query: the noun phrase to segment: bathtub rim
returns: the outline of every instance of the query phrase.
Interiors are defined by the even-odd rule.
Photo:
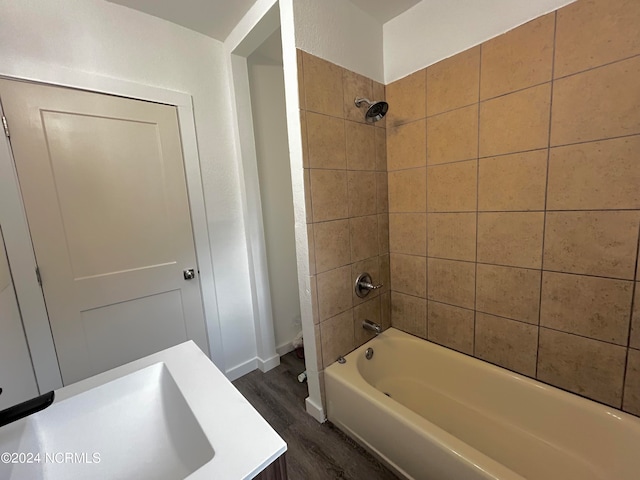
[[[364,362],[364,351],[370,347],[374,347],[386,338],[397,339],[419,343],[422,348],[426,348],[455,360],[472,363],[473,367],[481,369],[489,374],[494,374],[508,381],[517,381],[522,387],[545,394],[564,402],[567,407],[580,409],[598,421],[606,422],[617,421],[621,422],[634,433],[640,434],[640,418],[610,406],[512,371],[464,353],[454,350],[394,328],[389,328],[345,356],[346,364],[334,363],[325,369],[325,382],[334,381],[350,390],[360,391],[375,406],[409,428],[420,428],[430,440],[439,443],[463,460],[495,478],[524,478],[517,473],[480,451],[449,433],[434,423],[395,400],[386,396],[365,379],[359,369],[359,362]],[[331,416],[331,400],[327,394],[327,413],[330,421],[337,425],[399,473],[406,476],[400,468],[363,438],[346,425]],[[598,464],[591,464],[595,472],[603,473],[602,466]]]
[[[349,390],[363,392],[373,405],[407,428],[419,432],[437,447],[443,454],[452,459],[456,459],[467,467],[483,473],[487,479],[496,480],[506,479],[513,480],[527,480],[522,476],[441,428],[437,425],[398,402],[386,396],[363,378],[358,368],[358,354],[364,355],[366,348],[374,346],[379,337],[375,337],[344,357],[347,361],[343,364],[336,362],[325,369],[325,383],[333,381]],[[344,423],[332,417],[332,410],[331,401],[327,394],[327,414],[329,421],[346,432],[378,458],[388,465],[397,473],[409,479],[413,478],[392,460],[373,446],[364,438]],[[395,331],[381,338],[387,338],[393,335],[406,336],[413,341],[425,341],[425,340],[395,329],[388,328],[380,337],[391,330]],[[346,375],[342,375],[339,369],[352,371]],[[354,382],[348,382],[345,377],[353,378]]]

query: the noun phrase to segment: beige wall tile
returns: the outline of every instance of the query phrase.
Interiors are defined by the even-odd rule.
[[[307,223],[313,223],[313,212],[311,198],[311,188],[310,173],[310,169],[305,168],[303,173],[304,185],[305,202],[306,220]]]
[[[428,299],[435,301],[454,305],[467,308],[474,308],[475,292],[475,263],[463,262],[431,258],[429,258],[427,270],[428,278],[427,282],[428,288]]]
[[[450,212],[475,211],[477,203],[477,160],[431,166],[427,168],[427,212]]]
[[[628,354],[624,391],[623,410],[636,415],[640,415],[640,351],[637,350],[629,349]]]
[[[333,221],[314,224],[315,236],[315,249],[316,269],[318,273],[333,269],[351,263],[351,259],[349,229],[349,219]]]
[[[621,406],[623,380],[625,364],[626,348],[619,346],[562,332],[541,328],[540,332],[537,379],[618,408]]]
[[[304,80],[303,59],[303,53],[301,49],[296,49],[297,62],[298,86],[300,109],[306,109],[305,100]]]
[[[375,333],[364,329],[362,326],[363,321],[368,320],[381,325],[381,316],[380,297],[375,297],[353,308],[353,312],[355,344],[356,348],[376,336]]]
[[[376,256],[356,262],[351,265],[351,284],[352,302],[354,306],[361,304],[379,295],[382,289],[370,291],[369,295],[364,298],[358,297],[355,292],[355,282],[359,275],[363,273],[369,273],[372,279],[372,283],[377,284],[381,283],[381,277],[379,265],[379,257]]]
[[[351,255],[352,261],[357,261],[371,257],[379,254],[377,215],[371,215],[362,217],[350,218]]]
[[[562,145],[640,133],[640,89],[637,82],[640,77],[640,56],[554,81],[551,135],[551,146]]]
[[[390,107],[386,116],[387,122],[387,127],[390,127],[420,119],[426,117],[425,102],[425,70],[423,69],[394,82],[390,84],[386,85],[386,97]]]
[[[317,291],[317,277],[314,275],[310,277],[310,293],[312,305],[312,312],[314,324],[319,324],[320,322],[319,309]]]
[[[428,340],[462,352],[471,355],[473,354],[474,335],[474,311],[431,301],[429,301],[428,305],[427,326]]]
[[[364,113],[366,109],[356,107],[355,102],[355,98],[364,98],[371,99],[372,95],[372,80],[366,77],[345,69],[343,73],[344,108],[344,118],[350,120],[362,123],[366,122]]]
[[[426,120],[423,119],[406,124],[389,127],[387,130],[387,165],[389,171],[410,168],[421,167],[426,165]]]
[[[426,256],[427,246],[426,233],[427,235],[427,214],[423,213],[412,214],[412,213],[389,214],[389,240],[390,252]]]
[[[640,283],[636,282],[635,287],[635,291],[633,304],[632,321],[632,326],[630,334],[629,346],[633,348],[640,349]]]
[[[380,294],[380,298],[381,325],[384,331],[391,326],[391,294],[392,293],[388,292],[381,295]]]
[[[425,339],[427,335],[427,301],[422,298],[418,298],[393,291],[391,294],[391,324],[393,327]]]
[[[347,172],[343,170],[327,170],[311,169],[310,175],[311,193],[311,198],[313,209],[313,221],[318,222],[343,218],[348,217]]]
[[[476,213],[427,213],[427,229],[428,255],[432,257],[460,260],[475,261],[476,251]]]
[[[374,97],[369,100],[376,101],[386,101],[386,89],[385,85],[375,81],[373,81],[373,92],[372,96]],[[374,124],[377,127],[385,129],[386,125],[386,116]]]
[[[478,102],[479,90],[480,46],[468,49],[427,68],[427,115],[429,116],[472,104]]]
[[[327,168],[342,169],[346,168],[345,143],[345,129],[344,120],[314,113],[307,112],[307,129],[309,153],[309,163],[312,168]]]
[[[343,69],[340,67],[327,61],[304,52],[303,53],[303,58],[305,101],[307,111],[316,112],[342,118],[343,116]]]
[[[517,211],[544,210],[547,166],[547,149],[481,159],[479,163],[478,196],[478,209],[484,211]]]
[[[635,0],[581,0],[558,10],[557,20],[555,76],[559,77],[632,56],[640,53],[640,3]]]
[[[346,139],[346,150],[347,168],[351,170],[376,170],[375,138],[375,129],[373,126],[349,121],[345,121]]]
[[[542,243],[544,224],[544,212],[507,212],[505,213],[479,213],[478,222],[478,237],[477,254],[478,262],[501,265],[529,268],[540,268],[542,259]]]
[[[359,171],[347,171],[348,185],[349,217],[377,214],[377,172]]]
[[[476,317],[475,342],[475,355],[479,358],[528,376],[535,376],[536,370],[536,361],[538,337],[538,327],[533,325],[477,312]]]
[[[626,346],[629,332],[629,316],[631,309],[633,282],[578,275],[544,272],[543,277],[540,325],[562,331]]]
[[[337,269],[322,273],[317,275],[317,286],[319,313],[321,321],[336,315],[351,308],[352,306],[351,266],[345,266]]]
[[[544,256],[544,269],[557,271],[627,279],[633,279],[634,275],[640,217],[640,211],[602,211],[586,212],[548,212],[546,220]]]
[[[391,281],[390,276],[390,254],[382,255],[378,256],[379,262],[380,275],[378,278],[374,278],[374,281],[383,285],[383,286],[379,291],[382,295],[390,290],[390,285]]]
[[[536,270],[497,266],[493,265],[478,264],[477,269],[476,292],[476,310],[483,312],[538,325],[539,318],[540,288],[541,272]]]
[[[391,253],[390,256],[390,265],[391,287],[395,292],[399,292],[414,296],[425,298],[427,290],[427,273],[426,258],[417,256],[398,254]]]
[[[427,180],[426,167],[423,168],[389,172],[388,179],[389,212],[426,212],[427,200]]]
[[[314,325],[314,333],[316,349],[316,369],[320,372],[323,370],[324,366],[323,367],[322,348],[322,338],[321,333],[320,324],[316,324],[318,325]]]
[[[387,150],[386,133],[386,129],[380,128],[375,128],[375,140],[376,162],[376,170],[384,172],[388,171],[387,170]]]
[[[550,152],[547,203],[547,209],[554,210],[640,209],[640,163],[637,158],[640,147],[640,136],[617,139],[552,148]]]
[[[313,224],[307,224],[307,236],[309,255],[309,271],[310,275],[315,275],[317,272],[316,268],[315,249],[315,233]]]
[[[432,165],[478,158],[478,104],[474,105],[444,113],[431,117],[427,121],[427,164]]]
[[[303,168],[309,168],[310,166],[309,162],[308,139],[307,131],[306,114],[305,110],[300,110],[301,133],[302,141],[303,166]]]
[[[485,157],[531,150],[543,148],[548,146],[549,132],[549,117],[551,84],[545,84],[483,102],[480,106],[480,157]]]
[[[377,213],[388,213],[388,178],[387,173],[383,172],[376,172],[376,191]]]
[[[378,214],[378,231],[379,253],[382,254],[389,253],[389,217],[387,213],[383,214]]]
[[[322,350],[323,364],[325,368],[336,361],[339,356],[344,356],[355,348],[355,344],[353,324],[353,309],[349,310],[338,315],[323,321],[320,325],[322,344]]]
[[[532,86],[551,80],[552,74],[553,49],[555,21],[555,12],[540,17],[486,42],[482,46],[481,84],[481,99],[486,99]]]

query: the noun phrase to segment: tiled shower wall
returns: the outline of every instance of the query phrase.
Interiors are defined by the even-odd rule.
[[[392,323],[396,328],[637,415],[640,411],[640,280],[637,264],[640,209],[640,3],[636,0],[582,0],[388,85],[387,143]]]
[[[318,356],[320,371],[370,338],[360,325],[366,318],[386,327],[390,325],[387,182],[386,165],[386,133],[384,120],[373,125],[364,121],[365,108],[359,109],[353,104],[356,97],[384,100],[384,86],[317,57],[298,50],[298,61],[307,219],[310,256],[311,285]],[[354,280],[362,272],[370,273],[375,283],[383,283],[384,287],[371,293],[363,300],[354,294]]]

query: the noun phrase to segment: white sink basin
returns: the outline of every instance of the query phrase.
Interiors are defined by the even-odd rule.
[[[158,363],[54,404],[43,411],[6,426],[0,438],[0,452],[40,452],[39,464],[0,464],[0,479],[34,479],[69,480],[94,478],[168,480],[184,479],[214,457],[214,451],[164,363]],[[75,454],[73,460],[64,456],[67,452]]]
[[[0,460],[0,480],[78,480],[92,479],[111,480],[250,479],[285,452],[286,444],[192,341],[161,352],[57,390],[53,404],[46,409],[0,428],[0,454],[7,452],[14,455],[15,463]]]

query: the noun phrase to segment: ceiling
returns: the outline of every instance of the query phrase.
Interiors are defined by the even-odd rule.
[[[422,0],[349,0],[361,9],[380,21],[383,24],[407,10],[421,1]]]
[[[223,42],[232,30],[257,0],[107,0],[169,21],[219,40]]]
[[[237,24],[257,0],[107,0],[169,21],[219,40],[224,41]],[[351,2],[375,18],[383,24],[422,0],[341,0]]]

